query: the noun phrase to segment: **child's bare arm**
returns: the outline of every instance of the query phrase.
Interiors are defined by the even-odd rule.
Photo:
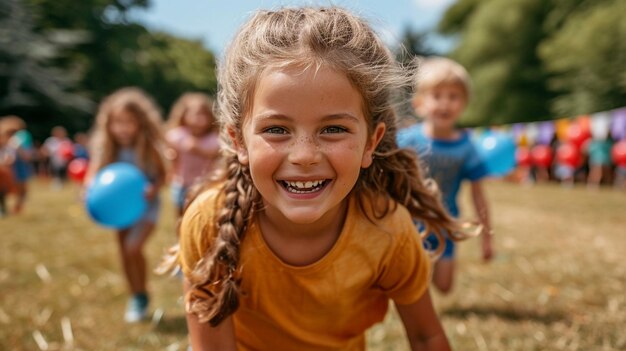
[[[429,292],[427,289],[422,296],[417,302],[407,305],[395,304],[405,328],[412,351],[449,351],[450,349],[446,335],[433,307]]]
[[[212,327],[207,323],[200,323],[196,315],[187,312],[186,316],[191,345],[194,351],[207,351],[216,350],[235,351],[236,347],[234,330],[232,318],[228,317],[216,327]],[[185,296],[190,289],[190,284],[185,278],[184,283],[184,290]]]
[[[482,243],[483,259],[487,261],[491,259],[494,254],[492,244],[492,232],[488,207],[481,181],[476,181],[471,183],[471,190],[472,198],[475,210],[480,222],[483,227],[482,234]]]

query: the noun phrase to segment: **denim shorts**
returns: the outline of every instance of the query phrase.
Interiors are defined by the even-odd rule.
[[[15,181],[19,183],[24,183],[32,176],[33,172],[32,164],[18,157],[13,164],[13,170]]]
[[[439,259],[450,260],[454,259],[455,249],[455,243],[450,239],[446,233],[442,233],[444,240],[445,247]],[[439,248],[440,242],[436,234],[431,233],[426,236],[423,242],[423,246],[426,250],[434,252]],[[414,221],[419,232],[424,231],[424,225],[418,221]]]
[[[444,235],[445,241],[445,247],[443,252],[440,258],[442,260],[450,260],[454,259],[455,253],[455,243],[446,235]],[[436,235],[432,233],[426,237],[424,242],[424,246],[427,250],[431,251],[435,251],[439,247],[440,243]]]
[[[157,195],[153,200],[148,203],[148,207],[146,211],[141,220],[141,222],[148,222],[153,224],[157,221],[160,209],[160,199]]]
[[[148,203],[148,207],[146,211],[140,220],[129,228],[130,232],[129,236],[127,240],[133,240],[137,238],[142,231],[145,224],[154,224],[157,222],[160,210],[160,200],[158,196]]]

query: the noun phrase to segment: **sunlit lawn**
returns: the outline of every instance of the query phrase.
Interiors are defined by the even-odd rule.
[[[450,341],[457,350],[626,350],[626,264],[623,257],[626,252],[626,194],[608,188],[593,192],[581,187],[570,189],[551,184],[531,187],[491,181],[486,185],[496,233],[497,258],[489,266],[481,262],[477,239],[460,244],[458,277],[454,293],[448,296],[433,295]],[[115,238],[112,232],[97,226],[88,219],[78,200],[77,187],[70,185],[59,191],[52,191],[46,182],[38,181],[31,184],[31,197],[24,214],[0,220],[0,350],[184,350],[187,345],[185,324],[180,299],[179,280],[152,274],[150,280],[152,320],[131,326],[122,321],[127,296],[126,285],[121,275]],[[406,350],[402,326],[392,311],[384,323],[373,328],[368,334],[370,350]],[[147,246],[150,264],[154,266],[166,247],[174,242],[174,214],[165,191],[165,202],[157,232]],[[471,215],[465,199],[466,214]]]

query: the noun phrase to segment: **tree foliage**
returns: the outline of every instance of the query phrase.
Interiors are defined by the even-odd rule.
[[[92,107],[92,102],[79,94],[72,92],[77,83],[78,76],[75,72],[55,64],[55,60],[59,59],[61,52],[85,40],[84,34],[76,31],[51,31],[47,33],[37,33],[34,29],[35,25],[30,6],[17,0],[5,0],[0,5],[0,108],[8,108],[18,106],[36,106],[43,101],[54,105],[67,106],[83,111],[89,111]]]
[[[546,86],[547,74],[542,68],[535,49],[543,37],[542,22],[548,12],[543,0],[460,0],[448,10],[440,24],[440,30],[444,33],[454,33],[460,36],[460,44],[451,55],[467,68],[472,77],[473,83],[472,99],[466,114],[468,124],[502,123],[514,120],[518,121],[536,118],[544,118],[549,114],[547,102],[553,97]]]
[[[603,6],[593,6],[572,13],[566,20],[560,30],[540,44],[539,52],[547,69],[551,74],[548,82],[551,89],[558,93],[552,104],[553,111],[560,115],[574,115],[607,110],[626,105],[626,19],[626,2],[614,0],[604,2]]]
[[[441,33],[457,36],[459,44],[450,55],[468,68],[473,80],[473,95],[464,120],[468,124],[491,124],[527,121],[560,117],[564,114],[585,113],[612,108],[624,103],[624,78],[619,78],[624,66],[624,22],[618,14],[624,14],[624,3],[617,0],[552,0],[458,0],[444,15],[438,29]],[[610,66],[606,64],[608,59],[614,60]],[[612,50],[615,55],[606,56]]]
[[[58,37],[58,33],[78,33],[83,35],[81,40],[58,46],[55,57],[48,58],[44,63],[51,69],[50,76],[67,84],[58,86],[67,93],[73,93],[92,102],[89,108],[77,108],[59,96],[46,100],[38,99],[36,103],[27,106],[11,104],[0,107],[0,114],[14,113],[25,117],[35,135],[40,138],[44,137],[53,125],[62,124],[72,131],[85,130],[91,126],[96,106],[103,97],[124,86],[139,86],[155,97],[157,101],[165,111],[179,95],[190,90],[212,93],[216,91],[215,64],[214,55],[204,47],[201,41],[178,38],[169,34],[152,32],[139,23],[134,22],[129,15],[131,11],[147,9],[151,3],[147,0],[1,0],[21,3],[30,10],[33,21],[30,31],[33,35],[43,37]],[[42,74],[35,74],[33,80],[44,86],[51,86]],[[18,66],[20,60],[6,61],[1,61],[11,69]],[[26,51],[31,54],[42,46],[38,45]],[[23,30],[15,27],[8,30],[14,33]]]

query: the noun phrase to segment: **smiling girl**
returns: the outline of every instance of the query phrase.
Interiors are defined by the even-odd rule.
[[[221,125],[226,167],[221,177],[205,184],[185,211],[180,228],[180,247],[177,258],[185,277],[187,317],[193,350],[306,350],[319,349],[364,350],[366,330],[385,317],[390,299],[395,303],[413,350],[449,350],[448,342],[432,306],[428,290],[431,265],[412,220],[422,221],[427,231],[458,230],[457,225],[444,211],[436,193],[421,176],[415,154],[395,145],[396,114],[390,97],[410,81],[381,41],[364,21],[342,9],[332,8],[288,8],[275,11],[259,11],[239,31],[219,69],[218,119]]]

